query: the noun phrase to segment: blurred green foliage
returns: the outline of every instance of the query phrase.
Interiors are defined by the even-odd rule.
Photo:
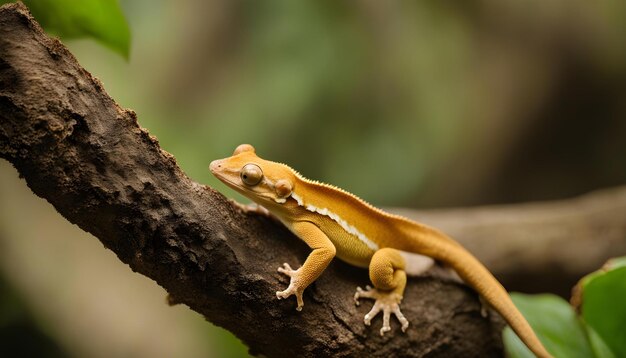
[[[154,4],[149,11],[158,23],[151,24],[141,3],[125,4],[135,22],[138,61],[133,73],[118,74],[121,69],[113,64],[103,77],[114,98],[137,110],[141,122],[153,132],[192,178],[234,194],[207,174],[206,166],[211,160],[229,155],[239,143],[252,143],[262,157],[287,163],[308,177],[338,185],[378,205],[422,206],[461,205],[502,201],[538,199],[570,195],[626,179],[626,166],[611,165],[614,156],[626,146],[615,133],[626,133],[620,121],[621,96],[612,97],[607,87],[618,86],[626,70],[626,52],[618,39],[621,22],[604,16],[604,11],[626,12],[626,5],[605,2],[594,5],[534,2],[534,12],[521,11],[519,4],[490,1],[459,6],[437,2],[356,2],[352,3],[268,1],[206,2],[187,0],[179,5]],[[545,143],[535,143],[533,132],[547,133]],[[589,130],[589,118],[599,118],[595,131]],[[117,78],[127,81],[124,89],[116,92]],[[591,100],[596,92],[607,103]],[[606,151],[590,149],[599,142]],[[599,106],[610,112],[598,113]]]
[[[0,274],[0,355],[10,357],[31,357],[60,358],[69,356],[47,333],[33,317],[31,313],[20,297]]]
[[[513,301],[527,319],[548,350],[556,357],[588,357],[605,358],[626,356],[626,305],[626,257],[612,259],[600,270],[590,274],[581,280],[575,297],[581,304],[580,310],[582,314],[578,315],[568,302],[554,295],[534,295],[512,294]],[[529,358],[535,357],[524,345],[508,326],[503,334],[506,350],[510,357]]]
[[[46,31],[65,39],[88,37],[96,39],[106,46],[128,59],[130,52],[130,30],[119,5],[118,0],[23,0],[33,15]],[[0,0],[0,4],[15,2],[10,0]]]
[[[169,84],[175,91],[164,89],[166,99],[178,102],[178,106],[166,103],[174,120],[164,122],[168,134],[181,133],[188,148],[201,148],[201,152],[184,159],[194,162],[186,167],[193,178],[205,178],[206,164],[212,159],[229,155],[238,144],[248,142],[254,145],[261,156],[290,164],[306,176],[344,187],[378,204],[409,202],[420,190],[427,171],[435,168],[466,127],[463,120],[465,100],[448,101],[449,96],[459,99],[471,82],[463,80],[461,62],[470,60],[471,52],[464,44],[467,23],[439,6],[405,3],[393,12],[393,23],[376,23],[375,14],[367,13],[368,9],[327,2],[319,3],[272,1],[247,1],[238,14],[227,13],[239,28],[222,40],[236,42],[226,53],[206,53],[208,65],[191,66],[175,74],[190,82],[173,77]],[[380,183],[394,183],[381,189]],[[367,28],[369,20],[373,28]]]

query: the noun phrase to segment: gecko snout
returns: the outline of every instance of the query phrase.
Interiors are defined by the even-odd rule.
[[[221,162],[223,161],[219,160],[215,160],[211,162],[209,166],[209,170],[214,174],[221,169],[222,165]]]

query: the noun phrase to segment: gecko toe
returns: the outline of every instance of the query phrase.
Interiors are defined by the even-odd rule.
[[[380,335],[383,336],[384,336],[384,333],[388,332],[392,329],[391,328],[387,326],[388,327],[383,326],[380,330]]]

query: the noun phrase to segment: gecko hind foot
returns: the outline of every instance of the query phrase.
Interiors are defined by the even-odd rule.
[[[369,326],[371,324],[371,320],[381,311],[383,311],[383,325],[380,331],[381,337],[386,332],[391,331],[390,322],[390,317],[392,312],[395,315],[401,324],[401,328],[404,333],[408,329],[409,323],[402,313],[399,306],[402,299],[402,296],[392,291],[384,291],[366,286],[365,291],[358,286],[354,298],[356,306],[360,304],[359,299],[364,298],[375,299],[374,307],[364,317],[364,323]]]

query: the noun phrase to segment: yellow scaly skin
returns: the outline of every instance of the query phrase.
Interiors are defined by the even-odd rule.
[[[318,278],[335,256],[353,265],[369,269],[370,278],[375,288],[358,289],[354,298],[358,305],[358,298],[371,298],[376,300],[373,308],[365,317],[364,321],[368,325],[374,316],[383,310],[383,326],[380,331],[381,335],[390,330],[389,321],[391,312],[397,317],[404,332],[409,324],[399,309],[406,283],[405,261],[400,251],[415,253],[433,258],[447,264],[508,322],[511,327],[532,352],[539,357],[551,357],[520,312],[516,308],[506,290],[480,262],[459,244],[438,230],[380,210],[344,190],[325,184],[306,179],[286,165],[258,158],[252,145],[244,144],[238,146],[231,157],[213,161],[210,165],[210,171],[221,181],[263,207],[255,210],[264,213],[268,211],[308,245],[312,251],[301,267],[294,271],[286,262],[278,271],[291,277],[288,289],[275,293],[279,299],[295,295],[297,302],[297,311],[303,308],[302,294],[305,288]]]

